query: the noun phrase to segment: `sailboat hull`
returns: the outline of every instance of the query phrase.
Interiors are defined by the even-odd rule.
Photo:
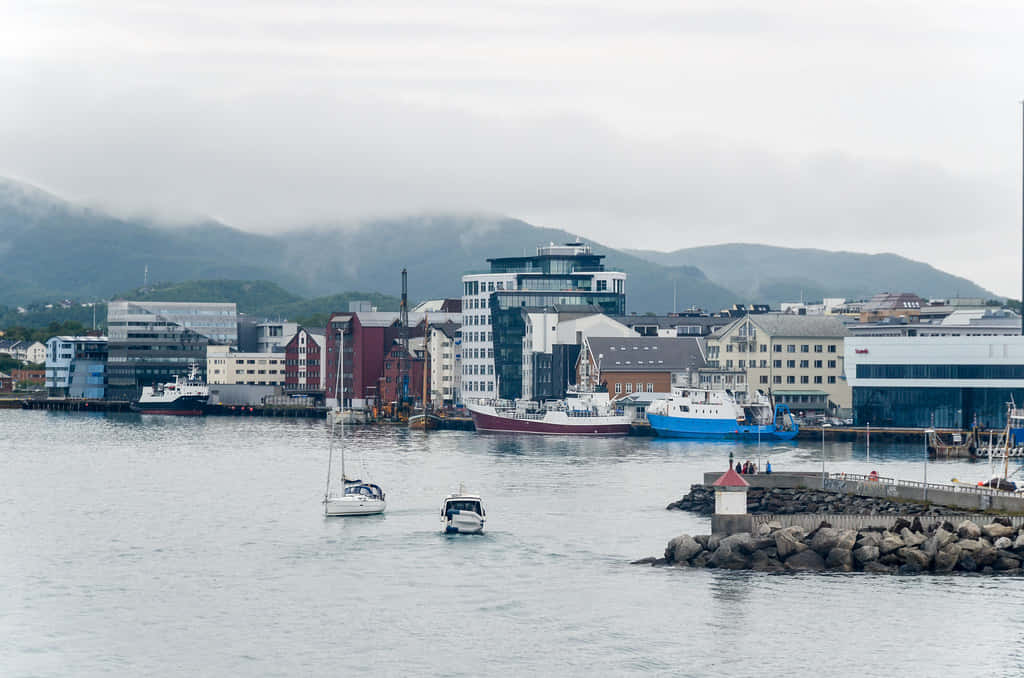
[[[386,501],[367,498],[354,498],[347,496],[345,497],[332,497],[325,502],[325,515],[329,517],[373,515],[383,513],[386,508]]]

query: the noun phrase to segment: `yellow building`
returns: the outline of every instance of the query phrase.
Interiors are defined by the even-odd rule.
[[[285,383],[285,353],[243,353],[231,351],[229,346],[211,345],[207,347],[207,382],[211,385],[258,385],[279,386]]]
[[[771,394],[776,403],[785,403],[795,412],[847,410],[852,407],[851,390],[843,375],[844,339],[849,333],[840,319],[833,316],[813,316],[775,313],[744,315],[707,337],[708,366],[700,371],[702,385],[718,388],[727,388],[738,394],[754,395],[758,390]]]

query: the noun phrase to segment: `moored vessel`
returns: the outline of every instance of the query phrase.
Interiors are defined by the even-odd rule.
[[[790,440],[796,437],[799,427],[786,404],[778,404],[773,409],[770,399],[759,391],[751,403],[740,403],[730,391],[721,389],[691,388],[678,388],[673,390],[670,397],[656,401],[647,408],[646,416],[651,426],[659,436],[676,437],[739,437]]]
[[[138,401],[131,403],[130,408],[142,414],[197,416],[204,414],[205,407],[209,399],[209,387],[199,379],[197,365],[192,363],[188,376],[176,375],[173,382],[143,387],[141,395]]]
[[[467,405],[477,431],[510,432],[557,435],[625,435],[629,433],[630,425],[629,419],[610,399],[606,392],[589,393],[570,393],[566,399],[542,404],[531,401],[519,401],[509,404],[471,404]]]

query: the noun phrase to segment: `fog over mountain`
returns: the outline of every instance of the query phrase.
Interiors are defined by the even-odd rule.
[[[495,216],[438,214],[374,220],[360,224],[304,226],[276,235],[251,234],[214,221],[171,226],[156,221],[114,217],[96,209],[80,207],[30,186],[0,178],[0,304],[24,304],[37,299],[98,299],[141,286],[145,270],[151,283],[196,280],[267,280],[306,297],[360,291],[399,294],[401,268],[408,268],[412,299],[461,296],[461,274],[487,270],[487,258],[533,253],[538,245],[577,239],[564,230],[537,227],[517,219]],[[592,242],[595,251],[606,255],[607,267],[628,271],[627,307],[630,312],[666,312],[696,306],[713,312],[736,303],[763,302],[775,304],[805,296],[866,296],[885,289],[911,290],[926,296],[992,296],[971,282],[894,255],[877,256],[739,245],[670,253],[628,252]]]

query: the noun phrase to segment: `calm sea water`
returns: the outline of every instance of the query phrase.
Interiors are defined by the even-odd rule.
[[[383,517],[324,519],[321,515],[329,435],[323,422],[222,418],[191,419],[0,411],[0,676],[174,675],[333,675],[371,671],[376,675],[764,675],[1024,675],[1024,579],[971,577],[893,577],[862,575],[768,575],[629,566],[635,558],[660,554],[670,536],[708,532],[709,520],[665,509],[707,470],[723,469],[730,449],[742,460],[756,457],[757,446],[650,439],[568,439],[378,428],[347,431],[349,473],[365,470],[389,492],[389,510]],[[870,463],[861,444],[835,443],[824,448],[829,470],[921,478],[922,449],[873,445]],[[488,534],[450,538],[439,533],[439,499],[462,483],[484,495]],[[821,445],[761,446],[776,470],[820,470]],[[928,465],[929,480],[984,479],[988,465],[939,461]]]

